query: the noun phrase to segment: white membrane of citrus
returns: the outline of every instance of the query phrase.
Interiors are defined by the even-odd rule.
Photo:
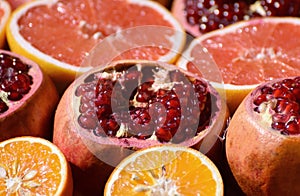
[[[35,1],[30,3],[23,6],[22,9],[14,13],[14,16],[11,21],[9,27],[8,27],[13,34],[14,38],[19,44],[22,47],[33,56],[36,56],[59,67],[63,67],[63,68],[77,72],[84,72],[90,69],[90,67],[80,67],[71,65],[58,60],[42,52],[33,46],[32,47],[31,43],[24,39],[22,35],[20,34],[19,29],[18,21],[29,9],[43,5],[47,5],[50,6],[58,2],[58,0],[41,0]],[[171,23],[174,28],[169,28],[172,32],[172,36],[167,37],[171,42],[168,48],[172,50],[164,56],[163,56],[158,60],[165,61],[169,61],[174,58],[176,53],[177,54],[182,51],[185,41],[185,34],[183,29],[181,26],[164,7],[155,2],[150,1],[146,0],[130,0],[129,3],[137,4],[149,7],[155,8],[155,10],[162,14]],[[142,44],[136,44],[133,39],[129,41],[134,42],[130,44],[138,47],[150,45],[146,44],[148,43]],[[118,30],[115,34],[116,37],[121,34]],[[154,45],[152,42],[152,46],[161,46],[154,43]],[[91,55],[88,52],[87,56]],[[163,34],[158,36],[164,36]]]
[[[165,146],[160,146],[148,148],[140,151],[136,151],[136,152],[130,155],[122,161],[120,163],[113,172],[110,179],[106,185],[106,192],[107,196],[111,195],[110,191],[115,182],[119,179],[120,172],[128,170],[128,172],[133,171],[137,172],[139,171],[143,172],[148,170],[152,170],[157,168],[161,168],[171,162],[179,156],[180,156],[180,152],[184,153],[188,153],[200,159],[202,164],[206,166],[210,170],[212,174],[213,180],[216,181],[217,186],[216,187],[216,195],[222,195],[223,191],[223,185],[222,178],[217,168],[212,161],[203,154],[198,151],[186,147],[170,145],[163,145]],[[150,160],[146,161],[152,166],[148,168],[144,165],[140,165],[141,169],[137,168],[137,164],[140,160],[145,161],[143,157],[152,152],[158,152],[156,160]],[[169,185],[173,185],[168,187],[173,190],[164,190],[167,192],[169,191],[176,192],[177,188],[174,182],[176,179],[169,179]],[[160,181],[164,181],[167,179],[161,178],[156,183],[168,184]],[[187,165],[186,169],[188,173],[189,168]],[[135,167],[129,167],[132,163]],[[136,190],[138,191],[139,188],[137,184]],[[148,186],[150,189],[151,191],[151,186]],[[161,156],[165,154],[167,156]],[[159,163],[155,162],[159,160]],[[172,180],[174,183],[172,184]]]
[[[49,141],[48,140],[36,137],[26,136],[22,136],[24,137],[17,137],[10,139],[4,141],[0,143],[0,147],[4,147],[3,148],[7,145],[18,142],[28,142],[31,144],[37,143],[41,144],[50,148],[53,153],[53,154],[58,155],[60,163],[61,168],[60,173],[61,178],[61,182],[57,188],[56,195],[61,195],[59,194],[63,191],[65,184],[67,175],[69,175],[66,172],[68,169],[67,161],[62,153],[59,148]]]

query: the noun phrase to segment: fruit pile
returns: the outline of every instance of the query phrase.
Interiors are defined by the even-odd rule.
[[[107,0],[96,1],[88,0],[50,0],[30,1],[0,0],[0,195],[136,195],[300,195],[300,188],[296,184],[300,179],[300,136],[300,40],[294,38],[300,37],[300,8],[295,0],[176,0],[172,1],[130,0],[115,1]]]

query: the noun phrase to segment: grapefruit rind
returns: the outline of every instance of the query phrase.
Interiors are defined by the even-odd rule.
[[[9,18],[11,14],[11,8],[8,2],[3,0],[1,0],[0,3],[0,9],[2,9],[4,13],[4,14],[0,19],[0,48],[3,48],[5,44],[6,38],[6,26]]]
[[[41,0],[39,1],[33,1],[25,4],[17,8],[13,13],[8,22],[6,33],[9,47],[14,52],[24,56],[38,63],[50,77],[51,77],[58,88],[58,91],[62,93],[69,84],[75,79],[76,75],[80,75],[92,67],[87,67],[81,68],[77,66],[62,62],[42,52],[25,39],[23,37],[19,32],[19,28],[18,21],[20,17],[26,13],[28,9],[42,5],[52,5],[59,1],[57,0]],[[167,9],[158,3],[151,1],[129,0],[129,3],[132,3],[151,7],[155,10],[163,15],[174,28],[177,34],[174,37],[170,38],[172,46],[170,51],[171,52],[164,56],[162,56],[160,60],[167,62],[173,62],[177,59],[185,44],[185,39],[186,39],[183,27],[181,25],[172,15]]]
[[[173,156],[163,157],[161,156],[163,151],[167,151],[172,152],[178,156],[180,156],[181,152],[185,152],[190,154],[194,157],[199,158],[202,164],[206,166],[211,172],[213,179],[216,183],[217,187],[216,188],[216,195],[223,195],[224,190],[222,177],[217,168],[211,160],[206,156],[200,152],[194,149],[187,147],[176,145],[171,144],[169,145],[163,145],[155,146],[136,151],[121,161],[111,174],[106,184],[104,192],[104,196],[112,196],[110,191],[115,182],[119,177],[120,172],[128,169],[131,163],[139,162],[142,156],[149,153],[157,152],[157,159],[148,161],[152,167],[148,168],[143,168],[143,170],[149,170],[161,167],[160,163],[161,164],[167,163],[168,159],[170,161],[177,158]],[[139,170],[139,168],[130,168],[135,169]],[[155,161],[163,161],[159,163]],[[188,172],[188,167],[186,167],[186,168]],[[167,153],[171,155],[173,154]]]

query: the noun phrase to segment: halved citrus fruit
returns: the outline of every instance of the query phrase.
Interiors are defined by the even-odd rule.
[[[36,137],[24,136],[22,137],[18,137],[7,140],[0,143],[0,195],[55,195],[59,196],[64,195],[72,195],[73,188],[71,171],[67,162],[64,156],[58,148],[54,144],[47,140]]]
[[[177,63],[181,67],[199,73],[203,72],[208,73],[213,70],[209,67],[204,67],[201,54],[199,48],[204,47],[211,55],[220,70],[225,85],[212,84],[218,89],[224,87],[226,91],[226,98],[229,107],[232,113],[247,94],[255,87],[262,82],[284,77],[300,75],[300,40],[295,38],[300,37],[300,19],[289,17],[267,17],[265,18],[253,19],[248,21],[244,21],[228,26],[223,29],[214,31],[201,36],[193,40],[187,49]],[[205,77],[212,81],[216,80],[214,75],[205,74]]]
[[[179,23],[167,9],[157,2],[146,0],[145,1],[135,0],[114,1],[108,0],[97,1],[87,0],[74,0],[70,1],[48,0],[40,0],[31,2],[22,6],[13,13],[8,25],[7,32],[8,43],[11,50],[34,60],[39,63],[52,78],[56,84],[64,89],[74,78],[76,74],[82,72],[87,69],[79,69],[83,61],[94,47],[108,37],[119,40],[118,47],[122,46],[121,44],[131,47],[130,50],[124,51],[120,50],[119,53],[127,53],[123,58],[135,58],[151,60],[159,60],[169,62],[173,62],[184,47],[185,39],[184,31]],[[168,28],[168,30],[161,34],[153,30],[131,39],[122,32],[125,29],[149,25]],[[113,43],[112,49],[106,48],[101,52],[110,54],[110,50],[115,49]]]
[[[152,147],[135,152],[126,158],[115,168],[107,182],[104,193],[105,196],[118,195],[223,195],[223,182],[220,173],[212,161],[198,151],[187,147],[170,145],[162,145],[160,146]]]
[[[3,48],[5,44],[6,34],[5,30],[7,23],[8,20],[11,14],[11,8],[8,2],[4,0],[1,0],[0,3],[0,48]]]

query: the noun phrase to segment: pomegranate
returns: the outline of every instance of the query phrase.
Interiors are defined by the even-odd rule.
[[[62,151],[73,166],[75,187],[83,188],[87,181],[92,194],[98,194],[103,191],[105,181],[114,167],[126,156],[136,150],[156,145],[169,144],[176,144],[193,147],[207,154],[215,152],[220,141],[219,136],[224,129],[228,115],[227,108],[224,102],[213,88],[204,79],[180,69],[176,66],[160,62],[146,61],[117,61],[105,67],[99,67],[87,72],[75,80],[65,92],[58,106],[55,117],[53,141]]]
[[[266,0],[208,0],[174,0],[172,7],[172,12],[176,17],[183,25],[188,32],[194,36],[198,36],[204,33],[224,27],[231,24],[242,20],[246,20],[254,17],[275,16],[291,16],[300,17],[300,6],[298,0],[282,0],[278,1]]]
[[[0,126],[0,141],[2,141],[12,137],[27,135],[43,137],[50,139],[51,133],[52,133],[54,112],[59,100],[58,94],[54,85],[47,75],[45,75],[37,64],[21,56],[11,52],[3,50],[0,50]]]
[[[278,79],[262,84],[252,91],[243,101],[233,116],[228,128],[226,143],[226,152],[228,161],[233,174],[244,192],[248,195],[300,195],[300,188],[297,183],[300,179],[300,168],[299,170],[300,161],[300,76],[288,78]]]

